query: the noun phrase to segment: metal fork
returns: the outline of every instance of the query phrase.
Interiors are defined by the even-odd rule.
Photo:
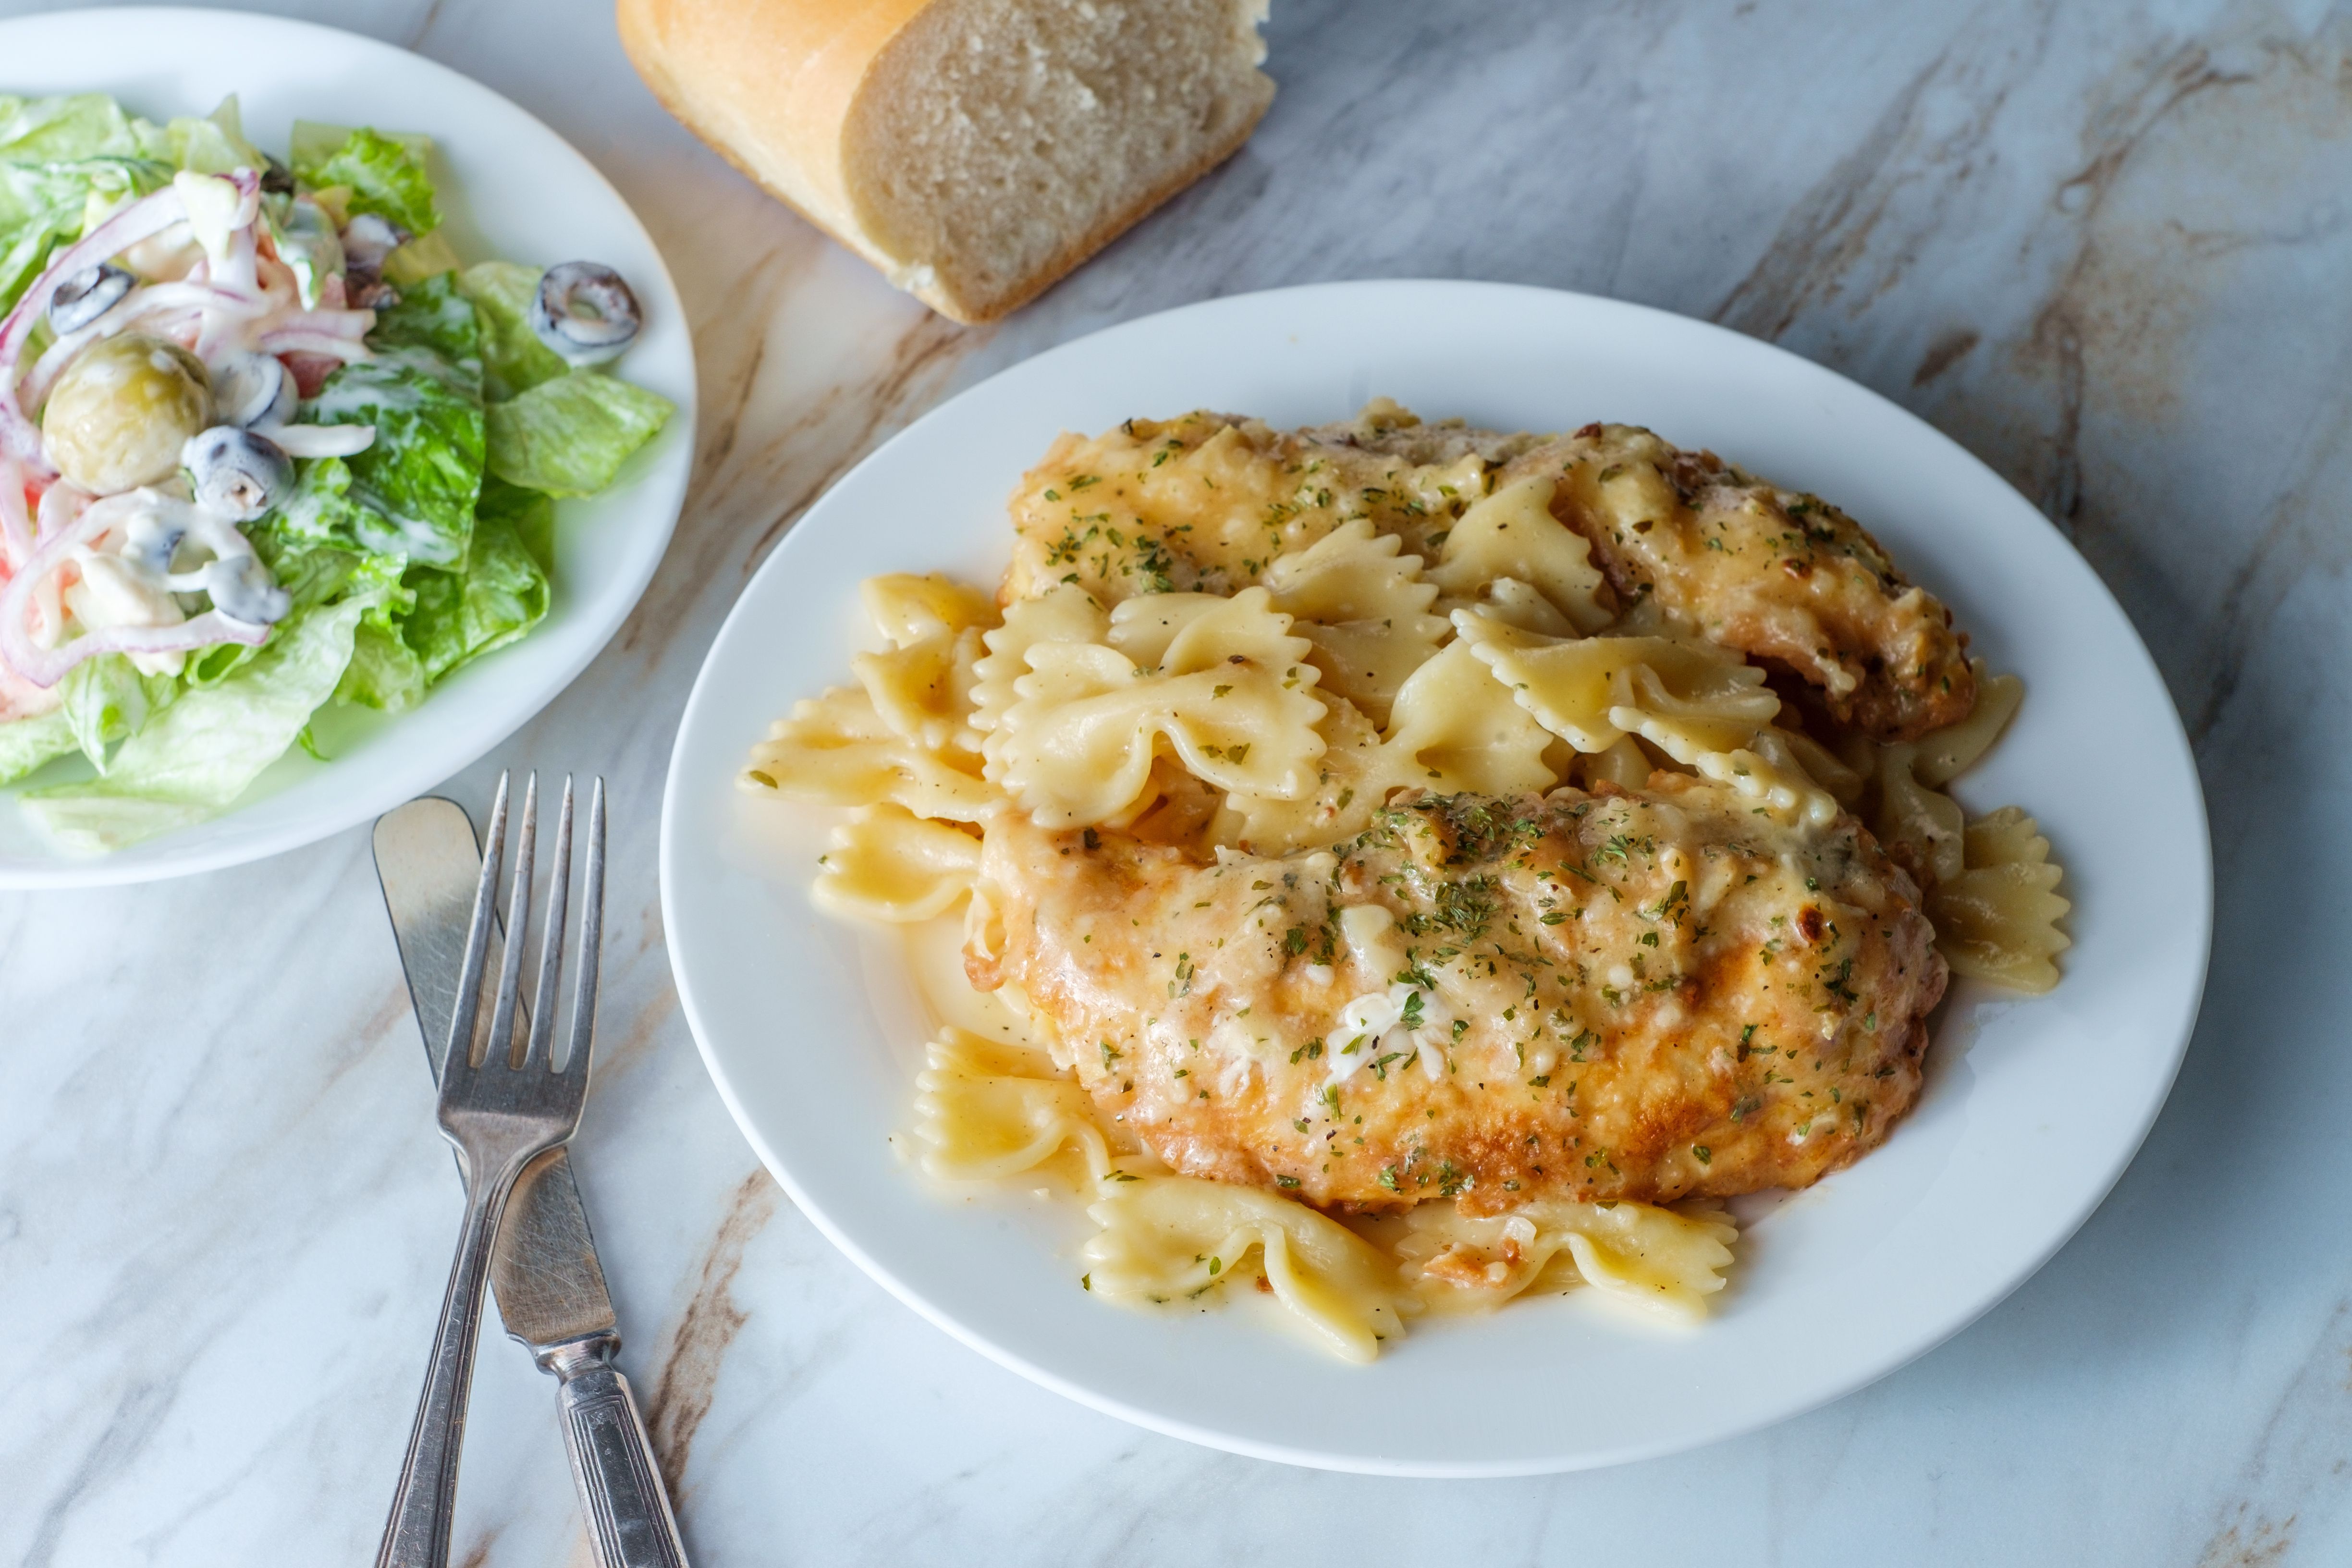
[[[473,1049],[507,826],[509,780],[501,774],[492,810],[442,1075],[438,1119],[443,1134],[457,1147],[467,1187],[466,1216],[400,1480],[377,1559],[378,1568],[446,1568],[457,1479],[489,1257],[508,1197],[522,1170],[535,1156],[572,1137],[585,1100],[597,987],[605,827],[604,782],[595,780],[590,804],[577,977],[565,1065],[554,1067],[552,1047],[572,850],[574,791],[565,782],[527,1037],[518,1051],[514,1037],[522,958],[529,929],[536,831],[536,773],[529,780],[518,834],[505,947],[486,1044],[478,1065]]]

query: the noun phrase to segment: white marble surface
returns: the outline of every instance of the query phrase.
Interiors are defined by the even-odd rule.
[[[617,799],[602,1080],[579,1142],[582,1183],[698,1563],[1585,1562],[2328,1564],[2352,1561],[2352,1178],[2345,1160],[2352,757],[2352,16],[2312,4],[1611,4],[1276,0],[1271,66],[1282,93],[1251,147],[1010,324],[974,332],[934,320],[748,187],[663,117],[625,68],[600,0],[320,0],[285,7],[404,44],[480,78],[551,121],[608,171],[661,239],[697,321],[706,411],[698,489],[661,574],[621,638],[501,756],[607,773]],[[1607,1474],[1492,1483],[1402,1483],[1286,1470],[1144,1435],[1027,1385],[920,1322],[833,1252],[762,1174],[704,1077],[675,1003],[656,912],[654,818],[677,709],[722,614],[761,554],[829,479],[943,394],[1054,342],[1164,305],[1285,282],[1384,275],[1466,276],[1558,285],[1647,301],[1777,340],[1904,401],[1991,461],[2065,527],[2148,637],[2192,731],[2214,813],[2221,922],[2205,1016],[2168,1111],[2114,1195],[2063,1255],[1970,1331],[1870,1390],[1752,1438]],[[458,1208],[362,832],[261,865],[147,889],[0,897],[0,1326],[13,1357],[0,1439],[0,1562],[49,1565],[364,1562],[382,1525]],[[585,1563],[546,1382],[501,1341],[484,1345],[459,1516],[462,1563]],[[479,809],[488,764],[448,786]]]

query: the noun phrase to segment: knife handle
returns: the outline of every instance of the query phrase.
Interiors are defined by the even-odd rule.
[[[563,1342],[541,1352],[539,1363],[560,1379],[560,1406],[567,1450],[599,1568],[688,1568],[686,1555],[646,1433],[628,1383],[609,1361],[618,1347],[618,1337],[607,1334]]]

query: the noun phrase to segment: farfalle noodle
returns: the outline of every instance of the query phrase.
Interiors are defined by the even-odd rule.
[[[861,599],[876,629],[896,647],[905,647],[943,632],[950,634],[971,627],[986,628],[998,623],[995,605],[983,592],[935,573],[927,574],[894,574],[875,576],[861,583]]]
[[[2072,943],[2057,923],[2073,907],[2057,890],[2063,875],[2033,818],[2012,805],[1967,824],[1964,836],[1964,869],[1938,884],[1928,895],[1927,909],[1937,933],[1937,946],[1956,972],[2032,994],[2048,993],[2060,978],[2053,958]]]
[[[1871,817],[1872,829],[1891,856],[1905,866],[1926,889],[1959,876],[1965,868],[1964,812],[1951,797],[1919,782],[1914,771],[1919,742],[1906,742],[1879,747],[1875,767],[1876,807]]]
[[[1420,576],[1420,558],[1402,554],[1398,538],[1376,534],[1368,520],[1353,519],[1304,551],[1281,557],[1268,566],[1264,577],[1276,608],[1297,617],[1293,629],[1314,644],[1309,657],[1322,673],[1321,690],[1347,699],[1376,724],[1386,724],[1398,689],[1436,650],[1450,628],[1444,618],[1428,612],[1438,588]]]
[[[1614,614],[1601,572],[1591,563],[1588,541],[1553,517],[1549,506],[1556,487],[1553,479],[1538,475],[1514,480],[1470,507],[1445,537],[1440,563],[1427,574],[1449,597],[1449,605],[1474,600],[1483,586],[1503,577],[1528,585],[1580,632],[1591,633],[1608,625]]]
[[[1543,759],[1551,736],[1491,679],[1467,646],[1458,640],[1422,667],[1399,694],[1384,750],[1391,782],[1445,793],[1509,794],[1552,787],[1558,777]]]
[[[1405,1331],[1399,1310],[1407,1300],[1386,1257],[1346,1227],[1298,1204],[1257,1189],[1175,1175],[1131,1177],[1112,1176],[1088,1213],[1102,1228],[1084,1247],[1091,1289],[1118,1301],[1163,1301],[1194,1294],[1232,1279],[1255,1254],[1274,1294],[1314,1329],[1328,1349],[1349,1362],[1368,1363],[1376,1358],[1381,1342],[1402,1339]]]
[[[1982,661],[1970,661],[1977,683],[1977,701],[1968,719],[1957,724],[1928,732],[1917,743],[1913,763],[1914,776],[1922,784],[1939,789],[1976,763],[1997,741],[2022,702],[2023,684],[2015,675],[1990,675]]]
[[[1583,1289],[1682,1323],[1700,1321],[1724,1288],[1738,1227],[1705,1204],[1535,1202],[1476,1215],[1443,1198],[1344,1223],[1274,1187],[1171,1173],[1076,1075],[1115,1045],[1089,1027],[1063,1039],[1051,990],[975,989],[1018,943],[1011,886],[982,876],[982,825],[1115,830],[1218,876],[1244,856],[1297,857],[1301,879],[1324,878],[1404,792],[1512,797],[1572,783],[1674,795],[1696,773],[1730,787],[1780,826],[1832,829],[1852,811],[1920,885],[1937,945],[1954,972],[2029,993],[2053,986],[2070,906],[2036,822],[2014,806],[1970,820],[1944,788],[1992,748],[2018,710],[2023,685],[1975,661],[1911,695],[1961,720],[1891,744],[1841,706],[1880,665],[1816,671],[1827,693],[1787,709],[1730,627],[1653,582],[1593,559],[1664,560],[1696,582],[1710,531],[1780,520],[1794,559],[1853,533],[1858,561],[1877,549],[1841,513],[1814,530],[1811,498],[1771,490],[1703,453],[1673,473],[1642,454],[1673,452],[1645,432],[1593,425],[1571,437],[1508,437],[1422,422],[1383,399],[1348,423],[1294,432],[1202,413],[1059,439],[1013,496],[1014,554],[998,597],[940,574],[876,576],[860,592],[883,646],[851,661],[857,683],[798,704],[751,754],[745,786],[791,801],[842,807],[812,891],[823,910],[895,925],[934,1025],[915,1100],[923,1170],[951,1182],[1059,1178],[1094,1194],[1084,1279],[1118,1302],[1189,1300],[1237,1278],[1272,1291],[1336,1355],[1368,1362],[1421,1310],[1488,1309],[1525,1293]],[[1370,1041],[1375,1064],[1442,1082],[1470,1020],[1428,1014],[1407,972],[1433,958],[1426,919],[1334,891],[1321,903],[1260,881],[1245,913],[1189,941],[1240,939],[1297,973],[1297,995],[1349,998],[1293,1049],[1328,1057],[1335,1098]],[[1202,1029],[1179,1097],[1243,1094],[1271,1032],[1242,1007]],[[1156,952],[1173,999],[1194,983],[1196,953]],[[1721,901],[1724,874],[1690,871],[1694,919]],[[1544,456],[1598,440],[1631,453],[1603,463]],[[1767,610],[1797,591],[1772,576],[1746,585]],[[1535,1093],[1559,1064],[1541,1057],[1517,1065]],[[1557,1016],[1542,1026],[1584,1050],[1579,1021]],[[1766,631],[1827,625],[1810,612],[1769,618]],[[1790,669],[1832,650],[1771,647]],[[1837,585],[1812,581],[1801,610]]]
[[[819,698],[796,703],[791,717],[774,723],[768,740],[755,746],[741,781],[749,787],[810,803],[840,806],[893,803],[919,816],[977,824],[1003,805],[1003,796],[992,784],[902,736],[880,717],[866,691],[836,687]]]
[[[1709,1298],[1723,1289],[1738,1228],[1718,1210],[1683,1212],[1640,1203],[1597,1204],[1544,1201],[1493,1216],[1470,1216],[1451,1206],[1422,1205],[1404,1217],[1405,1233],[1396,1247],[1407,1279],[1431,1305],[1444,1309],[1492,1308],[1530,1289],[1566,1288],[1583,1282],[1671,1321],[1693,1324],[1705,1319]]]
[[[927,1173],[942,1180],[991,1181],[1034,1170],[1066,1150],[1076,1151],[1090,1175],[1099,1181],[1111,1168],[1108,1147],[1082,1088],[1034,1052],[995,1044],[963,1030],[950,1026],[927,1049],[927,1067],[917,1079],[917,1136],[928,1146],[922,1161]]]
[[[996,732],[1002,714],[1018,700],[1014,683],[1028,672],[1027,653],[1034,645],[1050,642],[1098,643],[1108,635],[1108,616],[1091,595],[1075,585],[1060,584],[1034,598],[1016,600],[1005,609],[1001,626],[983,634],[984,655],[975,662],[971,724],[981,734],[990,778],[1002,776]]]
[[[900,736],[932,752],[960,752],[959,765],[978,765],[981,738],[971,723],[977,664],[984,650],[980,628],[968,626],[956,631],[943,629],[889,650],[853,657],[852,668],[880,717]]]
[[[1005,790],[1043,826],[1076,826],[1108,822],[1142,799],[1158,746],[1164,741],[1194,775],[1222,790],[1294,800],[1312,791],[1324,742],[1314,728],[1326,708],[1311,691],[1318,674],[1306,660],[1306,640],[1287,635],[1290,618],[1272,610],[1266,590],[1254,587],[1192,616],[1175,633],[1156,668],[1138,665],[1128,654],[1104,644],[1039,642],[1026,650],[1031,672],[1013,682],[1017,700],[999,716],[992,739]]]
[[[835,829],[812,891],[816,901],[831,912],[897,923],[926,920],[949,910],[970,891],[979,865],[981,840],[950,825],[918,816],[894,803],[858,808],[848,821]]]

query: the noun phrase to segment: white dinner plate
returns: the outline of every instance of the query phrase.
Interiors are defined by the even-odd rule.
[[[249,141],[282,157],[298,118],[425,133],[434,139],[436,198],[460,257],[549,264],[583,258],[614,265],[630,282],[645,311],[645,331],[616,368],[626,379],[664,395],[678,406],[661,436],[633,458],[614,487],[592,500],[561,501],[551,611],[529,637],[457,672],[411,711],[394,717],[338,713],[333,761],[320,763],[296,750],[278,762],[225,815],[103,857],[71,854],[45,840],[5,790],[0,790],[0,889],[134,882],[227,867],[299,847],[369,819],[439,783],[501,742],[575,678],[622,624],[652,576],[682,505],[693,453],[695,371],[688,323],[658,250],[622,198],[588,161],[545,125],[498,94],[446,68],[379,42],[310,24],[223,11],[142,7],[48,14],[0,23],[0,94],[43,95],[100,89],[151,121],[207,113],[234,92]],[[87,764],[57,763],[16,788],[59,781]]]
[[[951,1334],[1039,1383],[1142,1426],[1235,1452],[1320,1467],[1407,1475],[1486,1476],[1579,1468],[1655,1456],[1754,1429],[1853,1391],[1937,1345],[2014,1289],[2066,1241],[2119,1176],[2159,1110],[2189,1037],[2205,973],[2210,915],[2210,851],[2200,788],[2180,725],[2149,657],[2104,585],[2036,510],[1973,456],[1895,405],[1783,351],[1712,326],[1618,302],[1524,288],[1448,282],[1364,282],[1232,297],[1127,323],[1035,357],[943,405],[877,452],[809,510],[752,581],[717,639],[688,704],[665,798],[661,876],[666,928],[684,1008],[714,1079],[750,1142],[801,1208],[875,1279]],[[992,584],[1010,552],[1005,497],[1057,432],[1208,406],[1293,425],[1342,418],[1372,395],[1507,430],[1631,421],[1832,499],[1873,529],[1908,571],[1948,601],[1992,667],[2022,674],[2029,695],[2008,737],[1955,791],[1973,811],[2020,802],[2037,816],[2065,868],[2074,941],[2054,994],[2025,1001],[1962,983],[1939,1017],[1926,1093],[1884,1148],[1787,1202],[1749,1201],[1732,1284],[1710,1321],[1689,1332],[1622,1322],[1576,1293],[1432,1326],[1425,1318],[1370,1366],[1344,1365],[1274,1330],[1254,1293],[1223,1310],[1129,1311],[1081,1290],[1075,1205],[1012,1194],[971,1198],[927,1186],[903,1156],[923,1023],[890,941],[818,915],[807,894],[828,816],[737,790],[747,751],[795,700],[845,681],[861,634],[856,586],[868,574],[942,569]]]

